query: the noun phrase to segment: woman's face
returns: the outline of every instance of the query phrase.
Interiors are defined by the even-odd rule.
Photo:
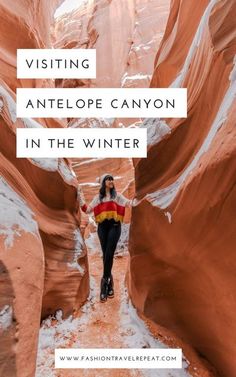
[[[110,189],[114,187],[114,181],[112,177],[108,177],[110,178],[107,178],[105,182],[106,188],[109,188]]]

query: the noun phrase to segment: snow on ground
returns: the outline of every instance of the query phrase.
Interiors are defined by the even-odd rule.
[[[66,319],[62,319],[62,310],[58,311],[55,316],[51,316],[44,320],[40,330],[38,348],[36,377],[57,377],[57,373],[54,369],[54,352],[55,348],[83,348],[85,343],[88,348],[92,341],[99,347],[109,347],[115,340],[116,348],[168,348],[167,346],[153,337],[145,323],[138,315],[136,310],[130,300],[127,289],[124,284],[125,280],[125,266],[128,260],[126,255],[117,261],[115,266],[119,279],[116,286],[116,294],[115,301],[110,303],[115,305],[109,306],[109,301],[100,307],[99,297],[100,289],[100,279],[97,273],[101,268],[99,259],[96,254],[102,255],[97,234],[97,232],[92,232],[85,242],[88,248],[91,265],[90,286],[90,294],[88,299],[81,308],[79,317],[70,316]],[[177,369],[165,370],[167,369],[137,369],[129,370],[129,376],[158,377],[190,377],[186,370],[188,366],[187,360],[183,357],[183,367],[181,370]],[[123,224],[124,233],[120,240],[121,244],[128,242],[129,224]],[[110,326],[106,327],[106,308],[108,311],[108,317],[111,322],[110,325],[114,323],[115,333],[113,333]],[[98,373],[99,376],[109,376],[109,370],[105,370]],[[77,235],[78,241],[78,248],[81,248],[81,234]],[[92,376],[91,371],[85,369],[82,374]],[[99,328],[93,328],[96,323]]]
[[[27,205],[27,204],[10,186],[1,176],[0,178],[0,235],[4,236],[5,240],[5,247],[8,248],[12,246],[14,238],[21,235],[21,231],[32,233],[34,235],[39,237],[38,229],[38,225],[34,219],[34,215],[31,209]]]
[[[50,316],[43,321],[39,334],[37,361],[36,377],[56,377],[56,370],[54,370],[54,350],[57,348],[69,347],[80,348],[79,339],[71,345],[70,342],[74,335],[83,331],[89,322],[92,309],[95,303],[95,299],[97,295],[94,279],[90,276],[90,294],[86,302],[81,309],[82,314],[79,318],[75,318],[71,315],[66,319],[62,319],[62,310],[58,311],[55,316]]]
[[[80,341],[80,332],[87,339],[94,340],[94,322],[103,327],[97,329],[95,338],[95,342],[99,342],[99,347],[105,347],[110,344],[115,338],[116,346],[124,348],[169,348],[153,337],[143,320],[139,318],[136,310],[129,299],[127,289],[124,285],[124,272],[122,267],[122,278],[116,289],[118,301],[115,306],[118,304],[118,309],[114,315],[109,317],[111,322],[115,320],[114,327],[117,329],[115,334],[111,333],[111,328],[104,326],[99,299],[99,278],[96,283],[96,279],[90,276],[90,294],[88,299],[81,309],[81,315],[77,318],[70,317],[64,320],[62,318],[62,312],[58,311],[55,317],[51,316],[43,321],[40,331],[38,347],[37,366],[36,377],[57,377],[56,370],[54,370],[54,348],[78,348],[83,347],[83,340]],[[159,370],[144,369],[140,370],[134,369],[129,371],[129,376],[158,377],[189,377],[185,369],[188,365],[187,361],[183,359],[183,370],[174,369],[170,370],[159,369]],[[92,240],[96,232],[87,242],[93,244],[98,253],[98,240]],[[93,375],[88,371],[83,371],[83,375]],[[109,370],[105,370],[104,376],[108,376]],[[94,272],[97,272],[97,266],[93,265]],[[100,263],[99,259],[95,257],[95,263]],[[109,305],[109,301],[102,305]],[[123,259],[121,265],[124,266]],[[107,306],[102,306],[105,310]],[[99,334],[99,339],[96,335]],[[98,373],[99,376],[103,375]]]
[[[131,348],[169,348],[167,346],[153,337],[143,320],[139,317],[136,310],[133,306],[129,297],[128,296],[127,288],[123,287],[121,296],[120,317],[121,321],[120,325],[123,336],[124,347]],[[183,358],[183,367],[181,370],[177,369],[161,369],[157,370],[147,369],[142,369],[143,377],[191,377],[186,371],[188,364],[187,360]]]

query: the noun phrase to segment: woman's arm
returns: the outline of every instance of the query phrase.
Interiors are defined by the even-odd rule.
[[[86,204],[86,203],[82,189],[80,185],[78,185],[77,194],[77,196],[79,203],[81,209],[84,213],[89,214],[93,211],[95,198],[91,201],[89,205]]]
[[[129,208],[135,206],[139,203],[136,198],[130,199],[126,198],[125,196],[120,193],[118,195],[118,199],[121,205],[122,205]]]

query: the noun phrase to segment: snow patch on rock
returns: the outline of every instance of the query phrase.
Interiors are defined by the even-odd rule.
[[[122,295],[121,302],[120,312],[121,324],[121,331],[123,336],[124,344],[127,348],[169,348],[165,344],[153,337],[148,328],[142,319],[138,316],[137,311],[133,306],[130,299],[128,295],[127,288],[124,287],[120,294]],[[167,369],[163,370],[159,369],[160,370],[143,369],[141,370],[144,377],[166,377],[167,375],[171,377],[190,377],[186,370],[188,366],[188,361],[183,357],[183,368],[180,370]]]
[[[158,207],[162,209],[165,209],[170,206],[179,191],[180,188],[194,168],[196,167],[199,161],[203,154],[207,152],[210,147],[213,140],[219,130],[227,119],[227,115],[235,99],[236,95],[236,57],[234,60],[234,65],[229,77],[230,83],[228,90],[226,92],[209,132],[200,148],[187,168],[183,172],[175,182],[168,186],[162,189],[156,191],[152,193],[146,195],[145,199],[149,201],[153,205]]]
[[[45,128],[42,125],[33,119],[29,118],[21,118],[21,119],[23,122],[26,128]]]
[[[2,100],[0,100],[0,113],[2,111],[4,104]]]
[[[55,348],[63,348],[68,347],[70,341],[75,334],[79,334],[79,332],[83,331],[88,322],[96,300],[97,293],[94,278],[90,276],[90,293],[86,303],[82,306],[81,310],[83,314],[79,317],[75,318],[71,315],[66,319],[62,320],[62,311],[58,310],[54,316],[50,316],[42,322],[39,334],[39,340],[38,345],[36,377],[55,377],[56,373],[54,369],[54,352]],[[79,348],[80,346],[79,340],[70,345],[70,348]]]
[[[86,246],[89,251],[90,254],[94,254],[98,252],[97,247],[97,246],[99,242],[97,234],[97,232],[91,232],[89,235],[89,236],[85,241]],[[100,255],[101,254],[102,254],[100,250],[99,248]]]
[[[128,254],[128,245],[129,239],[130,223],[123,223],[121,229],[121,235],[119,240],[117,246],[114,256],[117,257],[122,256]]]
[[[127,86],[128,83],[129,85],[135,81],[141,81],[139,80],[150,82],[151,80],[152,75],[145,74],[139,73],[138,73],[134,75],[128,75],[127,72],[123,75],[121,82],[121,87],[123,87]]]
[[[76,229],[74,233],[75,245],[75,249],[72,262],[68,262],[67,264],[69,268],[77,270],[82,274],[84,274],[85,271],[84,270],[80,265],[78,261],[79,257],[81,257],[85,247],[84,241],[82,237],[81,233],[79,229]]]
[[[87,0],[64,0],[56,10],[56,11],[54,14],[54,18],[55,18],[63,16],[67,13],[69,13],[75,10],[78,10],[82,5],[87,3]]]
[[[3,331],[7,330],[11,325],[13,320],[13,310],[11,306],[7,305],[5,305],[0,311],[0,332],[1,330]]]
[[[69,184],[71,184],[74,180],[76,176],[75,172],[67,165],[63,159],[59,160],[58,169],[65,181]]]
[[[51,171],[57,171],[59,170],[61,174],[67,183],[71,183],[75,176],[75,174],[73,178],[73,173],[66,164],[63,159],[59,162],[58,158],[31,158],[32,163],[36,165],[40,168],[44,170]],[[4,87],[0,86],[0,96],[6,101],[11,118],[12,122],[15,123],[16,121],[16,104],[14,100],[7,91]],[[22,121],[26,128],[45,128],[41,124],[33,119],[29,118],[21,118]],[[2,100],[0,100],[0,112],[4,104]]]
[[[191,45],[186,59],[183,67],[181,71],[170,87],[176,88],[181,87],[181,86],[188,71],[195,52],[197,48],[200,44],[205,28],[209,20],[210,15],[212,9],[219,0],[211,0],[206,9],[202,17],[200,22],[196,33]]]
[[[87,182],[83,183],[80,183],[80,186],[84,186],[95,187],[100,187],[100,184],[96,182]]]
[[[16,117],[16,104],[14,100],[8,92],[3,86],[0,86],[0,97],[1,97],[6,101],[8,109],[12,122],[15,123],[17,118]]]
[[[39,238],[38,227],[37,223],[34,219],[34,214],[27,204],[10,186],[1,176],[0,179],[0,233],[5,239],[5,247],[8,248],[12,247],[15,236],[21,236],[21,230],[27,233],[31,233]]]
[[[31,158],[30,160],[36,165],[40,168],[44,170],[54,172],[58,170],[58,159],[54,158]]]
[[[88,163],[88,165],[93,164],[93,163],[99,161],[107,159],[103,157],[101,158],[95,158],[88,160],[76,163],[73,164],[73,167],[76,168],[83,165],[87,165]]]
[[[147,143],[149,146],[152,145],[159,143],[165,136],[166,135],[171,133],[171,130],[167,123],[159,118],[148,118],[144,120],[140,126],[140,128],[147,128]]]
[[[172,221],[172,218],[171,213],[167,211],[166,213],[165,211],[165,215],[168,219],[168,221],[171,225]]]

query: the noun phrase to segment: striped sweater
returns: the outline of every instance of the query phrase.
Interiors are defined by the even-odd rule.
[[[104,219],[113,219],[116,221],[124,222],[123,221],[125,213],[125,207],[131,207],[133,200],[129,200],[120,193],[117,193],[116,197],[113,200],[109,197],[104,197],[101,203],[99,199],[99,194],[95,195],[95,196],[88,206],[85,202],[82,191],[80,189],[78,197],[82,211],[88,214],[94,212],[95,220],[97,223],[101,223]]]

